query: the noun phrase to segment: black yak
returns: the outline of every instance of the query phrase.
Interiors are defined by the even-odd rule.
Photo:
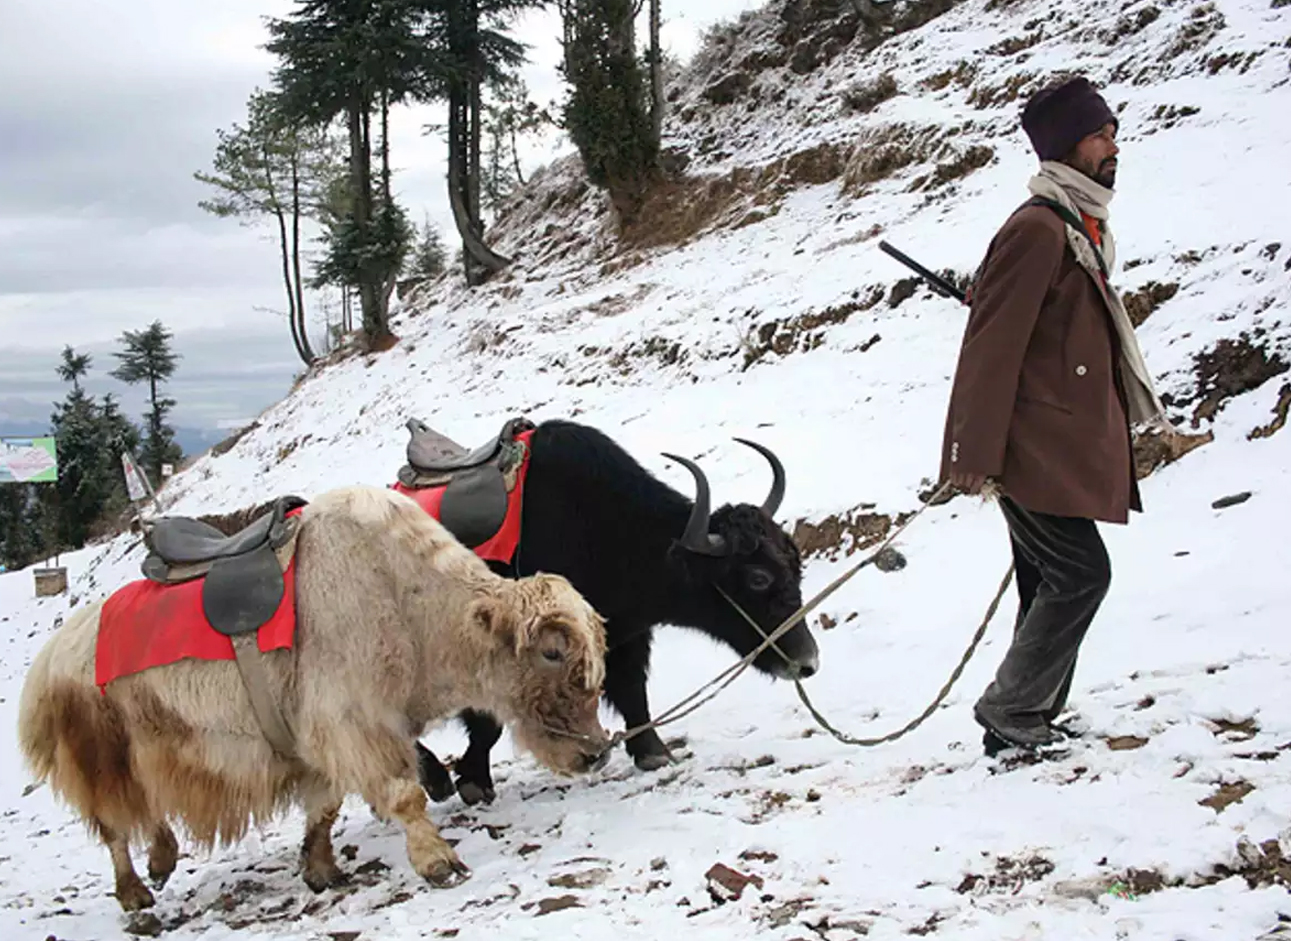
[[[724,505],[710,513],[709,487],[701,468],[685,458],[667,455],[687,467],[695,478],[696,498],[692,501],[650,474],[617,443],[596,428],[560,419],[538,423],[531,438],[519,544],[509,563],[490,563],[512,578],[542,571],[564,575],[606,620],[607,648],[604,695],[630,728],[651,720],[646,688],[654,626],[671,624],[698,630],[745,656],[764,639],[722,595],[719,586],[768,632],[801,606],[801,560],[797,546],[772,519],[785,492],[785,470],[773,452],[761,445],[737,439],[761,453],[770,464],[774,479],[764,503]],[[502,729],[489,715],[470,711],[461,714],[470,736],[468,749],[456,763],[456,789],[466,803],[493,800],[494,792],[488,756]],[[792,662],[767,648],[752,664],[762,673],[777,678],[809,677],[818,667],[817,645],[805,622],[799,621],[776,642]],[[628,740],[625,746],[639,768],[651,771],[667,765],[672,757],[653,729]],[[422,784],[434,799],[444,800],[454,792],[454,782],[436,756],[418,744]]]

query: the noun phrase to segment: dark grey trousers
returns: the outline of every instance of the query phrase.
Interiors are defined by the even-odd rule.
[[[1110,560],[1093,519],[1061,517],[1027,510],[1005,496],[999,500],[1009,528],[1015,564],[1015,575],[1020,602],[1012,642],[980,701],[1007,716],[1010,721],[1021,726],[1052,722],[1065,706],[1074,673],[1079,647],[1110,586]]]

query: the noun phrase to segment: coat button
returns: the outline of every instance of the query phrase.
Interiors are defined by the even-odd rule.
[[[1083,376],[1087,373],[1087,369],[1085,365],[1081,364],[1076,366],[1075,371],[1078,376]]]

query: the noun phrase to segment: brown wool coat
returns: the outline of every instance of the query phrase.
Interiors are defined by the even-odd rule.
[[[1129,509],[1141,510],[1134,469],[1126,408],[1119,373],[1119,344],[1098,286],[1069,250],[1062,220],[1049,208],[1036,206],[1019,209],[996,234],[975,287],[948,408],[941,461],[941,480],[955,471],[994,477],[1005,494],[1031,511],[1120,523],[1127,522]]]

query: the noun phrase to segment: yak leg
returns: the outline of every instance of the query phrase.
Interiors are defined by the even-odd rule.
[[[456,788],[463,801],[469,805],[480,803],[492,803],[497,795],[491,775],[489,756],[490,751],[502,735],[502,728],[490,714],[467,709],[459,715],[467,727],[469,738],[468,748],[456,764],[457,774]]]
[[[130,855],[127,837],[108,827],[100,821],[96,821],[99,832],[110,853],[114,868],[115,882],[115,894],[123,911],[131,912],[154,906],[154,897],[135,871]]]
[[[150,880],[156,889],[161,889],[175,870],[178,859],[178,844],[174,833],[166,822],[162,821],[155,827],[149,849],[148,862],[148,872]]]
[[[455,786],[451,775],[435,754],[418,741],[414,743],[417,755],[419,780],[431,799],[437,802],[445,801],[455,793]]]
[[[470,876],[470,870],[463,864],[453,848],[442,838],[437,828],[427,815],[427,795],[417,781],[403,778],[392,778],[364,797],[383,815],[399,821],[405,828],[409,861],[415,871],[433,885],[446,888],[460,884]]]
[[[342,799],[322,779],[311,775],[300,785],[306,817],[306,829],[301,853],[302,857],[303,878],[307,886],[314,892],[320,892],[343,881],[343,874],[336,865],[331,836],[331,832],[340,810]]]
[[[629,729],[648,723],[650,719],[646,685],[651,649],[651,634],[645,631],[607,653],[604,686],[605,697],[623,717]],[[637,767],[651,772],[666,766],[672,761],[671,753],[653,728],[626,740],[625,746]]]

